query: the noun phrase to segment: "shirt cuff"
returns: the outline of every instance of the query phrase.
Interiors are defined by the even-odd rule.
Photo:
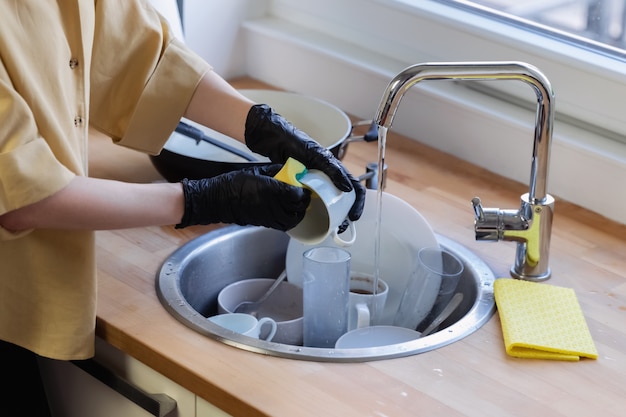
[[[147,84],[145,90],[140,99],[123,138],[119,140],[118,144],[143,152],[155,155],[159,153],[183,115],[203,75],[212,68],[208,64],[179,41],[174,39],[168,46],[157,68]]]

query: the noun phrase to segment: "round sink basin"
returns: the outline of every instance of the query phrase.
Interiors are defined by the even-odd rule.
[[[343,349],[315,348],[268,342],[235,333],[213,323],[205,318],[217,314],[217,296],[221,289],[234,282],[250,278],[277,277],[285,266],[285,257],[289,239],[285,233],[260,227],[227,226],[199,237],[182,246],[167,258],[158,273],[156,284],[160,301],[170,314],[187,326],[204,335],[238,348],[263,354],[293,359],[340,362],[359,362],[407,356],[429,351],[452,343],[472,333],[488,321],[495,311],[493,292],[494,273],[481,259],[461,245],[442,236],[436,236],[440,245],[457,255],[465,267],[457,289],[464,294],[462,303],[450,317],[442,323],[438,331],[422,338],[408,342],[373,348]]]

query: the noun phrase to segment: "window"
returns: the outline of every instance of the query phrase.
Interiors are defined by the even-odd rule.
[[[567,45],[572,47],[572,59],[578,56],[579,64],[585,65],[584,59],[606,66],[604,70],[612,68],[618,72],[623,72],[626,66],[626,2],[622,0],[530,0],[522,2],[514,0],[438,0],[438,2],[478,15],[533,33],[561,44],[563,50]],[[602,117],[589,117],[580,113],[572,114],[565,108],[557,117],[560,120],[598,133],[613,140],[626,143],[626,132],[620,127],[611,128],[612,124],[604,125],[606,120]],[[603,94],[603,80],[598,80],[597,98],[604,99],[611,96]],[[592,85],[593,77],[585,77],[577,82],[582,85]],[[594,106],[597,110],[601,108],[604,115],[612,114],[612,109]],[[580,108],[590,116],[594,111],[583,104]],[[612,100],[610,105],[621,109],[618,102]],[[600,57],[607,58],[606,64],[602,64]],[[585,100],[583,95],[577,97],[581,103]],[[615,116],[621,118],[619,112]],[[575,91],[580,88],[570,88]],[[601,70],[597,75],[602,76]]]
[[[450,3],[458,7],[473,10],[478,13],[486,13],[497,19],[502,19],[512,24],[526,27],[561,39],[566,42],[571,42],[583,48],[587,48],[623,59],[626,55],[626,5],[624,0],[529,0],[521,2],[516,0],[476,0],[472,1],[456,0],[444,0],[443,3]]]

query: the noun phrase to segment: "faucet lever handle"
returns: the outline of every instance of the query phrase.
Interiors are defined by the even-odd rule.
[[[471,200],[473,207],[474,211],[476,220],[482,222],[485,220],[485,216],[481,201],[479,197],[475,197]]]
[[[500,240],[500,235],[502,211],[496,208],[490,208],[484,209],[479,198],[475,197],[471,200],[475,214],[474,231],[475,229],[476,240],[492,241],[496,241]]]

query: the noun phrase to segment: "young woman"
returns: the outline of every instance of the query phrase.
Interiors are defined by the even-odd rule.
[[[84,359],[93,356],[96,302],[94,230],[171,224],[177,227],[218,222],[261,225],[287,231],[302,219],[310,197],[302,188],[289,186],[271,178],[290,155],[309,167],[324,170],[340,190],[357,189],[357,198],[349,217],[355,221],[362,213],[365,191],[332,154],[265,105],[250,102],[210,69],[209,65],[173,37],[164,21],[146,1],[13,0],[0,2],[0,228],[0,361],[4,377],[10,381],[6,386],[30,391],[27,397],[2,389],[2,404],[16,404],[16,410],[5,415],[47,415],[35,400],[20,405],[15,398],[30,398],[39,383],[35,361],[36,355],[63,360]],[[87,127],[92,126],[111,137],[117,144],[157,154],[183,116],[245,142],[253,151],[268,156],[276,165],[246,169],[203,180],[175,183],[133,184],[87,177]]]

